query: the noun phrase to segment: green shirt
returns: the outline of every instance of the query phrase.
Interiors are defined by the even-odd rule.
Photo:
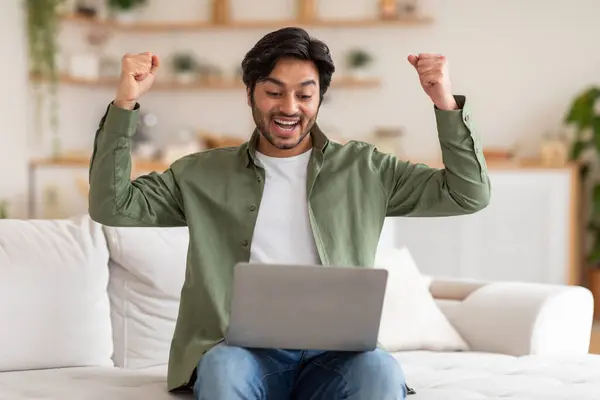
[[[90,169],[89,214],[93,220],[108,226],[135,227],[188,227],[190,240],[185,281],[181,292],[180,309],[171,347],[168,370],[168,389],[173,390],[188,384],[198,362],[204,353],[222,340],[228,324],[228,306],[231,293],[232,271],[235,263],[249,261],[254,228],[265,182],[265,171],[258,165],[255,154],[259,133],[255,130],[248,142],[236,147],[213,149],[186,156],[176,161],[164,172],[153,172],[131,180],[130,137],[134,134],[139,112],[139,103],[133,111],[118,108],[110,104],[95,137]],[[355,140],[343,145],[328,140],[316,124],[312,130],[313,150],[308,164],[307,187],[309,217],[319,257],[323,265],[372,267],[385,217],[435,217],[471,214],[486,207],[490,198],[490,185],[480,139],[473,126],[468,104],[463,96],[456,96],[460,109],[451,111],[434,110],[445,169],[436,169],[420,164],[409,163],[379,151],[371,144]]]

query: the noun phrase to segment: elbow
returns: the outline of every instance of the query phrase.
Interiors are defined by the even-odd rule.
[[[105,226],[118,227],[123,226],[122,219],[114,203],[110,200],[95,200],[90,198],[88,206],[88,213],[90,217],[93,221],[97,223]]]
[[[488,180],[486,182],[476,186],[468,195],[457,195],[453,196],[456,202],[459,206],[464,214],[474,214],[483,210],[490,204],[491,196],[491,188]]]
[[[470,206],[465,208],[465,211],[469,214],[473,214],[481,211],[485,209],[489,204],[490,200],[489,196],[481,196],[474,200]]]
[[[102,225],[109,226],[119,226],[116,222],[116,217],[115,219],[111,212],[107,212],[91,204],[88,208],[88,213],[91,219],[95,222]]]
[[[473,214],[479,212],[483,210],[490,204],[491,196],[491,188],[488,180],[483,184],[478,186],[472,195],[470,201],[466,203],[464,209],[469,214]]]

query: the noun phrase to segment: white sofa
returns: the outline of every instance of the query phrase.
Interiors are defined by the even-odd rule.
[[[188,237],[186,228],[150,229],[102,227],[85,216],[66,220],[0,220],[0,399],[102,400],[191,398],[191,394],[171,394],[166,391],[166,363],[177,313],[179,293],[184,277]],[[409,399],[423,400],[516,399],[523,400],[600,399],[600,357],[587,354],[591,329],[592,297],[584,288],[517,283],[488,283],[431,279],[427,289],[435,298],[435,304],[468,345],[467,351],[450,351],[452,345],[428,331],[419,331],[424,325],[412,314],[393,315],[393,308],[388,309],[386,318],[394,319],[382,325],[383,335],[392,341],[406,329],[424,340],[423,349],[414,348],[418,344],[398,342],[409,349],[393,352],[403,366],[409,385],[418,392]],[[401,293],[390,293],[385,295],[397,296],[402,308]],[[437,342],[442,349],[434,350]]]

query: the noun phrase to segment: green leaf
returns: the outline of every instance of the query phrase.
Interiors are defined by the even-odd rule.
[[[600,184],[596,184],[593,189],[593,195],[592,199],[593,203],[593,213],[596,217],[596,215],[600,215]]]
[[[600,115],[597,115],[591,118],[591,128],[593,132],[595,144],[596,144],[596,148],[600,153]]]
[[[573,143],[571,150],[570,158],[571,160],[575,160],[579,159],[581,155],[591,144],[591,142],[587,141],[582,141],[578,140]]]
[[[569,110],[565,119],[566,123],[573,123],[581,130],[591,126],[594,115],[594,106],[595,102],[600,96],[600,88],[593,87],[593,88],[588,89],[576,97]]]
[[[594,245],[589,255],[588,256],[588,261],[590,264],[594,264],[596,265],[600,263],[600,235],[597,235],[595,239]]]
[[[583,164],[582,164],[579,171],[580,177],[580,181],[582,182],[586,181],[590,171],[590,167],[589,164],[585,163]]]

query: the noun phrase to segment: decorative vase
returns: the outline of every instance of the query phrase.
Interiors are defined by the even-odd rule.
[[[301,22],[311,22],[316,19],[317,9],[317,0],[298,0],[298,20]]]
[[[193,83],[195,82],[197,78],[197,74],[193,71],[183,71],[179,72],[175,72],[174,79],[176,83],[184,85],[188,85]]]
[[[349,77],[355,80],[364,80],[372,77],[372,71],[369,67],[365,66],[361,66],[363,67],[354,67],[349,70]]]
[[[113,18],[118,22],[122,24],[132,24],[138,21],[138,12],[134,10],[125,10],[121,11],[115,12]]]
[[[212,13],[213,13],[212,18],[213,16],[213,23],[220,24],[226,24],[230,22],[230,7],[229,0],[213,0]]]

